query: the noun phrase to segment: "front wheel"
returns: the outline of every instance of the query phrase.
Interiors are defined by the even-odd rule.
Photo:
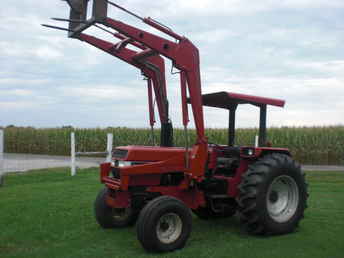
[[[256,234],[283,234],[291,232],[298,226],[299,221],[303,218],[308,196],[305,178],[298,164],[292,160],[290,156],[283,154],[276,153],[267,155],[263,157],[249,167],[247,171],[243,176],[242,181],[239,186],[239,196],[238,201],[240,206],[239,211],[241,220],[248,232]]]
[[[190,234],[192,225],[192,217],[189,208],[185,206],[183,202],[175,198],[167,196],[161,196],[149,202],[141,211],[137,224],[137,236],[142,245],[147,251],[158,252],[162,252],[171,251],[182,248],[185,244]]]
[[[137,217],[137,213],[130,207],[124,208],[114,208],[109,206],[106,202],[106,198],[110,190],[107,188],[103,188],[99,193],[96,199],[94,204],[95,214],[96,219],[99,225],[104,228],[109,228],[124,227],[130,225],[134,223]]]

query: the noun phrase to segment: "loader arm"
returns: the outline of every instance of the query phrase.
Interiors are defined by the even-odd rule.
[[[104,25],[111,28],[132,39],[144,45],[149,48],[135,55],[134,59],[145,59],[149,55],[153,55],[158,53],[170,59],[175,67],[184,72],[186,77],[195,123],[198,143],[206,142],[204,131],[204,125],[201,92],[200,68],[199,55],[198,49],[186,38],[178,35],[179,42],[177,43],[137,28],[117,20],[107,18],[101,23]],[[145,18],[145,21],[151,22],[151,18]],[[159,29],[159,26],[154,28]],[[163,32],[165,30],[159,30]]]
[[[67,1],[71,7],[70,11],[69,28],[65,29],[69,32],[69,37],[74,38],[84,37],[82,32],[92,26],[100,27],[100,25],[110,28],[113,35],[118,35],[116,32],[120,34],[123,39],[113,47],[121,52],[125,50],[130,58],[130,62],[126,61],[131,64],[136,63],[140,65],[139,68],[143,70],[141,65],[151,70],[155,70],[154,62],[155,58],[160,55],[165,57],[171,60],[174,67],[180,70],[183,120],[185,132],[189,121],[186,102],[187,92],[188,92],[197,135],[196,142],[189,153],[187,145],[186,150],[185,164],[186,170],[194,179],[201,179],[204,175],[208,153],[208,144],[205,136],[203,112],[202,101],[199,52],[196,46],[189,40],[185,37],[177,34],[167,27],[156,21],[151,18],[143,18],[108,0],[93,0],[92,17],[87,20],[87,8],[88,0],[75,0],[73,1]],[[115,19],[109,18],[107,14],[109,5],[113,6],[137,18],[143,22],[166,35],[175,39],[175,42]],[[132,42],[142,50],[138,52],[129,52],[125,45],[132,43]],[[113,55],[113,51],[108,51],[111,46],[103,41],[97,41],[99,45],[102,42],[105,51]],[[94,43],[96,39],[88,37]],[[48,27],[57,28],[57,27],[48,25]],[[153,82],[154,88],[157,84]],[[160,109],[163,105],[160,103]],[[149,73],[145,70],[144,72]]]
[[[120,47],[122,41],[116,44],[109,42],[87,34],[81,33],[77,38],[108,53],[113,56],[118,58],[125,62],[134,66],[141,70],[142,72],[147,78],[152,80],[158,108],[160,120],[162,124],[168,122],[168,108],[166,92],[165,69],[164,59],[159,56],[154,56],[150,57],[144,62],[134,62],[133,57],[138,53],[124,46]],[[137,44],[134,46],[138,46]]]
[[[113,29],[133,40],[139,42],[147,47],[147,49],[140,52],[134,56],[134,59],[139,60],[145,59],[153,55],[160,54],[171,60],[174,66],[180,70],[181,82],[184,76],[187,85],[197,134],[197,140],[191,151],[191,155],[186,157],[186,165],[187,169],[194,178],[201,178],[204,174],[208,149],[207,140],[205,136],[202,100],[199,53],[197,48],[186,38],[173,33],[168,33],[169,36],[175,37],[178,41],[177,43],[137,28],[117,20],[106,18],[101,22],[104,25]],[[184,114],[187,114],[185,107],[187,105],[182,104],[184,125],[186,128],[188,120],[184,118]],[[156,23],[153,27],[165,33],[165,28]],[[153,22],[149,17],[142,20],[150,26]],[[183,102],[186,100],[183,97]]]

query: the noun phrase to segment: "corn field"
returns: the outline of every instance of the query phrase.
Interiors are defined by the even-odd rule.
[[[70,151],[70,132],[75,131],[77,145],[76,147],[77,151],[104,151],[106,147],[106,133],[114,133],[114,146],[133,145],[152,145],[151,129],[116,127],[118,128],[94,128],[86,129],[66,127],[67,128],[52,128],[40,129],[29,127],[7,127],[5,130],[5,152],[12,153],[26,153],[39,154],[62,155],[69,155]],[[289,148],[295,159],[304,164],[317,164],[340,165],[344,165],[344,126],[331,126],[327,127],[294,127],[268,128],[268,141],[272,143],[272,146]],[[254,145],[254,138],[258,133],[258,129],[238,129],[236,132],[236,145]],[[227,129],[207,129],[206,134],[210,143],[226,144],[227,140]],[[185,142],[184,133],[182,129],[174,129],[174,142],[176,146],[184,146]],[[189,129],[189,143],[193,143],[196,135],[195,130]],[[154,130],[154,137],[158,142],[159,138],[159,129]]]

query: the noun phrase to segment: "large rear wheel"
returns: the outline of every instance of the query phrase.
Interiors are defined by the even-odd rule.
[[[282,234],[292,232],[298,225],[300,220],[303,218],[308,196],[307,189],[307,185],[305,181],[305,177],[300,168],[300,165],[293,161],[290,156],[284,154],[274,153],[265,156],[250,166],[246,173],[243,176],[241,184],[239,186],[239,209],[241,221],[244,225],[248,232],[256,234]]]

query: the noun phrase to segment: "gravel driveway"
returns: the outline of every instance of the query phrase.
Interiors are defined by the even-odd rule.
[[[23,154],[14,154],[4,153],[4,172],[15,172],[20,171],[22,172],[35,169],[40,169],[58,167],[71,167],[71,161],[70,156],[57,156],[45,155]],[[78,168],[98,167],[100,163],[104,162],[105,158],[76,157],[76,164]]]

